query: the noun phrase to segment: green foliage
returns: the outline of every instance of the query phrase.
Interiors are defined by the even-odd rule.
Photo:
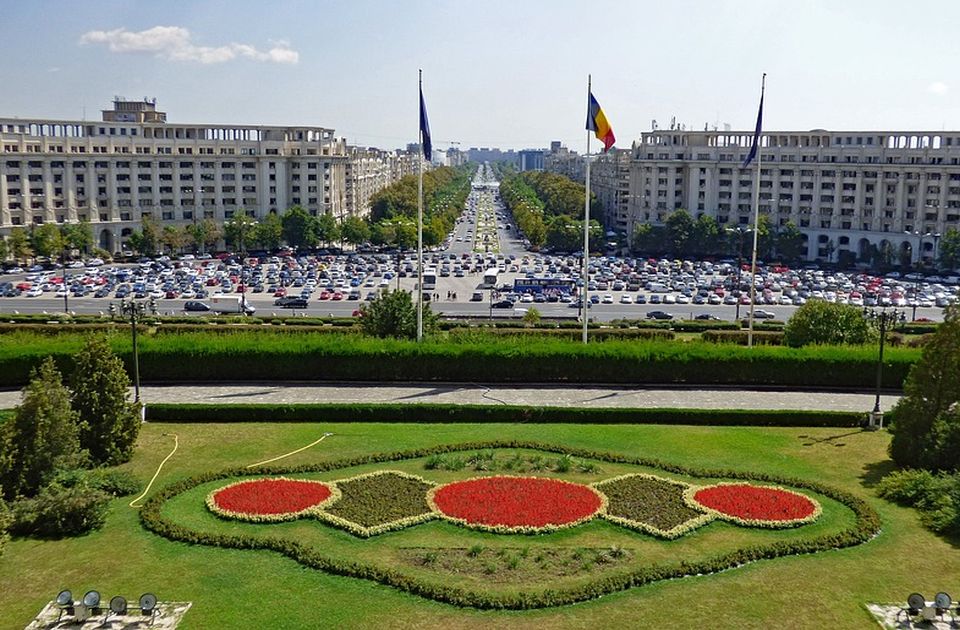
[[[135,251],[144,255],[152,255],[156,253],[161,239],[161,230],[157,221],[149,216],[143,216],[141,230],[133,232],[128,239],[127,244]]]
[[[21,405],[16,408],[14,417],[3,424],[0,431],[0,484],[6,498],[11,499],[20,496],[33,496],[60,470],[77,466],[84,459],[80,449],[78,418],[70,406],[69,391],[63,386],[60,373],[49,356],[31,374],[31,379],[24,391]]]
[[[525,325],[531,326],[535,325],[539,323],[541,319],[541,315],[538,309],[534,307],[530,307],[524,315],[522,319]]]
[[[69,487],[65,487],[58,484],[49,484],[42,489],[35,498],[21,498],[13,503],[14,521],[10,531],[18,535],[30,535],[43,538],[58,538],[83,534],[101,527],[105,521],[110,498],[106,493],[85,484],[79,484]]]
[[[954,305],[945,310],[945,320],[926,341],[920,359],[910,372],[904,386],[904,395],[892,411],[893,421],[889,428],[893,435],[890,446],[890,456],[899,466],[925,468],[935,470],[960,470],[960,306]]]
[[[51,483],[67,488],[81,485],[98,490],[115,497],[131,495],[139,491],[141,484],[134,475],[127,471],[114,468],[101,468],[90,469],[73,469],[60,471],[56,474]]]
[[[300,206],[296,205],[287,210],[281,218],[283,240],[291,247],[295,248],[314,247],[319,243],[317,218],[313,216]]]
[[[316,228],[316,232],[318,240],[323,243],[332,243],[340,240],[341,236],[340,228],[332,214],[324,213],[317,217]]]
[[[279,248],[283,238],[283,228],[281,219],[275,212],[270,212],[260,220],[253,230],[250,242],[266,249],[271,250],[275,250]]]
[[[405,339],[417,339],[417,308],[409,292],[398,290],[390,291],[389,289],[379,293],[374,300],[365,304],[361,308],[360,325],[365,334],[377,337],[391,337]],[[429,303],[423,303],[423,329],[425,333],[434,331],[436,327],[437,316],[430,311]]]
[[[529,407],[510,405],[413,404],[406,403],[386,404],[336,403],[326,404],[258,404],[234,405],[157,403],[147,406],[147,420],[154,422],[191,423],[289,422],[309,422],[456,423],[500,423],[521,422],[535,424],[669,424],[711,426],[851,427],[857,427],[863,418],[862,413],[791,410],[756,410],[724,409],[710,410],[653,408]],[[438,468],[458,470],[467,465],[473,466],[481,458],[471,458],[470,462],[441,458],[432,463]],[[531,469],[544,468],[556,462],[530,462]]]
[[[205,218],[203,220],[187,225],[185,229],[187,234],[192,241],[195,247],[202,251],[206,251],[207,248],[213,246],[221,238],[222,234],[221,226],[211,219]]]
[[[4,549],[9,539],[9,531],[13,521],[13,517],[12,513],[3,499],[0,497],[0,557],[2,557]]]
[[[530,242],[533,249],[538,249],[546,243],[546,228],[544,220],[544,204],[537,196],[535,192],[525,180],[514,173],[505,175],[501,181],[499,189],[500,195],[506,206],[513,216],[518,228]]]
[[[914,507],[920,512],[922,521],[926,527],[937,533],[944,534],[960,534],[960,474],[947,474],[941,473],[936,475],[924,470],[904,470],[893,472],[882,479],[877,489],[878,496],[902,505]]]
[[[81,424],[80,441],[81,447],[87,450],[95,464],[115,465],[128,461],[132,455],[140,427],[139,406],[128,401],[130,381],[122,362],[113,352],[105,336],[93,335],[88,338],[83,348],[74,358],[75,366],[71,384],[71,406],[77,413]]]
[[[849,305],[832,303],[820,300],[810,300],[795,311],[788,321],[784,329],[784,341],[788,346],[797,347],[813,344],[848,344],[855,345],[867,343],[874,338],[875,334],[859,308]]]
[[[56,257],[60,255],[64,248],[64,241],[59,226],[53,223],[45,223],[35,228],[32,233],[32,248],[37,256],[48,257]]]
[[[237,251],[243,252],[247,250],[247,246],[255,241],[255,230],[258,222],[252,217],[247,214],[245,210],[241,208],[235,212],[231,218],[226,220],[223,225],[223,234],[226,244]]]
[[[359,217],[355,216],[350,216],[344,219],[341,229],[343,239],[348,243],[355,245],[359,245],[370,240],[371,236],[371,229],[368,223]]]
[[[61,230],[63,241],[66,248],[78,250],[82,253],[86,253],[94,244],[94,239],[92,229],[88,220],[85,219],[77,223],[71,223],[62,225]]]
[[[33,250],[30,244],[30,240],[28,235],[24,228],[20,227],[13,227],[10,232],[7,241],[9,253],[16,261],[22,262],[33,255]]]
[[[960,231],[956,228],[949,228],[944,233],[938,245],[939,259],[939,264],[942,269],[956,270],[960,269]]]

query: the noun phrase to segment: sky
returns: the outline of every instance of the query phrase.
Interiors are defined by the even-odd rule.
[[[435,149],[481,147],[540,148],[557,139],[576,151],[584,151],[587,78],[592,73],[593,91],[615,132],[618,147],[627,147],[656,120],[662,130],[674,119],[688,129],[730,125],[736,130],[753,130],[762,74],[767,73],[764,121],[765,130],[960,130],[959,3],[946,0],[675,0],[667,2],[588,0],[381,0],[247,1],[4,0],[0,26],[0,50],[3,54],[0,117],[97,120],[116,94],[133,99],[153,97],[170,122],[306,125],[332,128],[351,144],[393,149],[417,140],[417,70],[423,69],[423,88]]]

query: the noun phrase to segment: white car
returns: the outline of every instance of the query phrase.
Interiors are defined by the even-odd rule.
[[[612,294],[607,293],[609,294],[604,294],[601,300],[602,304],[613,304],[614,300]]]
[[[39,297],[43,295],[43,292],[41,288],[35,286],[28,290],[24,295],[27,297]]]
[[[620,299],[620,303],[623,304],[630,304],[634,303],[632,298],[629,294],[622,294]]]

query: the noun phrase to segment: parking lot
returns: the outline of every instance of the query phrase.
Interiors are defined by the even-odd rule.
[[[417,289],[415,253],[366,250],[336,254],[324,251],[302,254],[286,251],[273,254],[159,257],[122,264],[106,264],[96,259],[72,262],[64,270],[55,265],[36,265],[26,269],[7,265],[0,274],[0,313],[109,313],[110,304],[122,299],[144,300],[165,314],[224,312],[285,315],[355,315],[362,303],[373,299],[380,290],[398,288],[413,292]],[[500,200],[490,168],[480,168],[462,215],[442,248],[424,254],[424,293],[434,311],[451,316],[517,318],[533,307],[546,317],[575,318],[581,314],[582,277],[581,255],[530,252]],[[746,317],[750,307],[750,273],[730,260],[708,261],[655,259],[640,257],[591,256],[589,264],[589,316],[597,321],[654,317],[686,319],[711,317],[726,320]],[[755,280],[755,317],[785,320],[801,305],[811,299],[848,304],[858,307],[898,307],[906,310],[908,318],[942,320],[942,308],[957,300],[960,277],[954,274],[924,276],[825,271],[809,265],[799,269],[762,264]],[[528,287],[516,289],[518,279]]]

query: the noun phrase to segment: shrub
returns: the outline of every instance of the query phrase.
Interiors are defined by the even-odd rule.
[[[9,530],[13,521],[13,515],[4,501],[0,497],[0,556],[2,556],[4,550],[7,542],[9,541]]]
[[[364,333],[377,337],[391,337],[411,339],[417,339],[417,312],[416,305],[409,292],[398,290],[387,290],[378,294],[374,300],[361,306],[360,326]],[[428,302],[423,304],[423,331],[428,332],[436,329],[437,316],[431,312]]]
[[[77,414],[70,408],[69,391],[62,385],[60,373],[49,356],[31,374],[31,381],[23,392],[22,404],[16,408],[13,419],[4,423],[0,429],[0,481],[6,498],[11,499],[20,496],[34,496],[59,470],[76,467],[85,459],[79,444]]]
[[[787,345],[797,347],[812,344],[863,344],[875,337],[868,322],[857,307],[849,305],[832,303],[820,300],[811,300],[797,309],[784,327],[784,340]]]
[[[904,387],[904,395],[892,411],[890,455],[899,466],[925,468],[933,470],[955,470],[960,468],[960,306],[954,305],[945,310],[945,320],[929,338],[923,349],[921,357],[909,374]]]
[[[82,534],[100,528],[105,520],[110,497],[106,493],[84,484],[78,484],[71,487],[65,487],[54,483],[44,487],[35,498],[26,498],[15,501],[13,505],[14,521],[11,531],[19,535],[30,535],[43,538],[57,538]]]
[[[89,452],[94,463],[114,465],[128,461],[132,455],[140,427],[139,405],[127,401],[130,383],[122,362],[112,351],[105,336],[97,335],[88,338],[83,348],[75,357],[75,367],[71,385],[71,405],[78,415],[81,428],[80,435],[80,445]]]
[[[67,488],[78,486],[85,486],[99,490],[115,497],[132,495],[141,489],[140,483],[134,475],[127,471],[108,468],[97,468],[92,470],[76,469],[62,471],[57,474],[52,481],[61,486]]]
[[[909,469],[890,473],[881,480],[877,488],[877,493],[880,497],[905,506],[915,506],[923,501],[941,486],[937,476],[928,471]]]
[[[960,474],[947,475],[942,473],[935,475],[925,470],[905,470],[892,473],[881,480],[877,491],[879,496],[902,505],[914,507],[920,511],[922,524],[936,533],[947,534],[960,533]]]

